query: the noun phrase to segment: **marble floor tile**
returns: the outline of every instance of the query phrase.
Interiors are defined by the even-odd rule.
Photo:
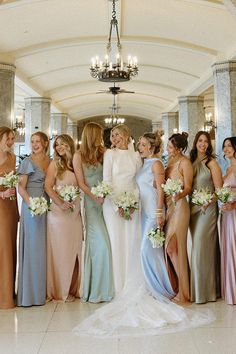
[[[19,333],[0,333],[0,353],[3,354],[36,354],[38,353],[44,337],[46,333],[33,333],[29,334],[29,333],[25,334]]]

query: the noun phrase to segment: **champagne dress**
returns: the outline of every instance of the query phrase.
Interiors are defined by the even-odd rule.
[[[167,210],[167,222],[165,230],[166,236],[165,248],[167,265],[173,289],[178,293],[178,300],[181,302],[185,302],[189,301],[189,268],[187,252],[187,234],[190,214],[189,205],[186,198],[182,198],[174,205],[171,195],[166,198]],[[170,178],[171,179],[184,181],[179,169],[183,159],[181,159],[166,168],[166,179]],[[174,264],[177,264],[177,269],[175,269]]]
[[[165,297],[170,298],[174,297],[175,295],[170,282],[166,266],[164,255],[163,247],[157,248],[153,248],[151,242],[147,237],[147,235],[151,230],[156,228],[157,189],[153,187],[154,177],[152,170],[153,164],[160,159],[156,158],[144,159],[144,165],[138,173],[136,177],[136,180],[139,187],[141,203],[142,238],[141,249],[141,259],[142,269],[148,289],[153,293],[161,294]]]
[[[221,218],[221,287],[222,297],[227,303],[232,305],[236,303],[236,208],[231,211],[223,212]],[[236,178],[235,174],[231,173],[225,178],[224,182],[224,186],[230,186],[233,190],[236,194]]]
[[[0,219],[1,223],[0,232],[0,309],[4,309],[11,308],[15,306],[14,301],[15,285],[16,263],[16,243],[17,233],[18,213],[17,204],[16,200],[11,200],[8,198],[4,199],[0,198]],[[3,177],[5,173],[8,173],[15,170],[15,157],[12,153],[7,153],[7,158],[5,162],[0,166],[0,177]],[[7,189],[0,185],[0,192]]]
[[[22,200],[19,241],[19,254],[18,258],[19,266],[18,282],[17,303],[18,306],[44,305],[46,301],[46,212],[45,214],[32,217],[27,204]],[[44,191],[45,174],[43,170],[36,165],[30,157],[28,157],[23,160],[18,168],[18,173],[21,175],[27,175],[28,179],[26,189],[30,197],[47,197]]]
[[[85,193],[84,202],[85,210],[86,234],[85,247],[84,264],[83,295],[82,297],[83,301],[96,302],[109,301],[113,298],[114,294],[112,260],[110,242],[103,215],[102,206],[94,201],[88,196]],[[102,181],[103,168],[101,164],[97,166],[84,166],[83,168],[86,184],[91,187],[95,186],[97,183]]]
[[[191,267],[191,302],[204,303],[211,301],[215,301],[219,295],[220,291],[220,281],[219,277],[220,273],[220,262],[219,243],[217,227],[218,208],[216,203],[211,205],[206,209],[205,214],[201,213],[199,206],[191,204],[190,230],[192,238]],[[210,192],[214,192],[214,186],[210,170],[206,165],[204,160],[200,160],[196,159],[193,164],[194,175],[193,182],[193,190],[202,187],[207,187]]]
[[[62,301],[71,300],[75,297],[79,297],[80,274],[81,264],[82,232],[82,225],[80,211],[80,198],[78,197],[75,201],[75,206],[73,211],[60,209],[53,201],[51,205],[51,210],[48,214],[47,221],[47,298]],[[75,175],[72,171],[66,170],[61,179],[57,178],[56,181],[55,186],[72,185],[77,186],[77,183]]]

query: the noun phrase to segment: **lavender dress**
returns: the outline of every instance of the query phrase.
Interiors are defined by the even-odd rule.
[[[221,286],[222,298],[229,304],[236,304],[236,208],[234,210],[222,213],[221,222]],[[224,182],[224,186],[230,186],[236,194],[236,176],[232,173],[226,177]]]

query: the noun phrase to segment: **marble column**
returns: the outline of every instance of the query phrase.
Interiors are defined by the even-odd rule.
[[[15,66],[10,64],[0,63],[0,126],[6,126],[11,127],[13,126],[14,116],[14,88],[15,70]]]
[[[162,113],[162,128],[164,132],[164,139],[163,137],[164,149],[164,150],[166,154],[166,149],[169,137],[176,131],[174,130],[178,131],[178,124],[179,126],[178,119],[178,112],[166,112]]]
[[[199,130],[203,130],[205,118],[204,105],[204,96],[180,96],[179,99],[179,131],[181,132],[186,131],[189,135],[188,141],[190,150],[192,147],[193,141],[196,134]]]
[[[153,121],[155,122],[152,122],[152,132],[156,132],[158,130],[162,130],[162,122],[158,121],[158,122]]]
[[[54,134],[58,135],[62,134],[66,134],[67,132],[68,114],[64,113],[52,113],[51,116],[51,135],[54,131]]]
[[[75,123],[69,123],[67,126],[67,134],[69,134],[74,140],[76,145],[78,141],[78,130],[77,123],[73,122]]]
[[[38,131],[42,131],[48,135],[50,134],[50,121],[51,99],[43,97],[32,97],[28,98],[25,98],[25,153],[29,154],[30,150],[30,140],[31,134]]]
[[[223,158],[222,149],[222,145],[224,138],[236,135],[236,61],[225,61],[221,62],[218,62],[213,65],[214,81],[214,98],[215,106],[216,128],[216,141],[215,143],[216,151],[220,164],[224,170],[226,166],[226,162]]]

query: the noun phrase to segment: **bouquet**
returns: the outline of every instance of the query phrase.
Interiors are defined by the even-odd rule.
[[[32,217],[35,216],[42,215],[48,211],[49,211],[49,204],[47,200],[43,197],[30,197],[29,200],[30,201],[29,205],[29,209],[31,213]]]
[[[182,182],[181,180],[177,180],[168,178],[166,182],[166,183],[161,185],[166,195],[167,194],[168,196],[172,196],[172,198],[179,193],[181,193],[183,191],[182,186],[183,188]],[[173,199],[174,205],[176,205],[176,203]]]
[[[151,241],[153,249],[154,248],[159,248],[163,246],[165,239],[165,234],[163,230],[159,227],[155,228],[157,229],[151,229],[151,230],[147,235],[146,237]]]
[[[201,213],[205,214],[204,207],[205,206],[207,206],[212,200],[214,195],[210,192],[208,188],[200,188],[198,189],[193,191],[192,198],[191,200],[193,204],[197,205],[201,207]]]
[[[1,178],[1,185],[2,185],[7,188],[16,188],[16,187],[19,182],[19,175],[15,174],[14,171],[12,171],[3,175],[5,176]],[[16,198],[17,197],[14,196],[10,197],[10,200],[15,200]]]
[[[136,197],[134,192],[124,192],[116,197],[115,199],[114,197],[114,203],[119,207],[117,208],[122,209],[123,213],[123,216],[125,220],[130,220],[132,219],[131,214],[131,212],[138,209],[138,201]]]
[[[112,193],[112,188],[106,182],[102,181],[97,184],[98,185],[91,188],[91,193],[95,195],[97,197],[104,198]]]
[[[224,187],[216,189],[215,194],[218,200],[222,203],[229,203],[235,201],[235,198],[236,196],[234,192],[231,187],[227,186]],[[219,212],[221,215],[221,208]]]
[[[75,201],[78,196],[79,196],[80,192],[79,193],[79,188],[73,185],[66,185],[62,186],[57,186],[56,188],[57,192],[62,199],[67,202],[71,202]],[[72,211],[74,210],[71,206],[70,210]]]
[[[229,203],[235,201],[235,198],[236,196],[231,187],[227,186],[224,187],[216,189],[215,193],[218,200],[223,203]]]

